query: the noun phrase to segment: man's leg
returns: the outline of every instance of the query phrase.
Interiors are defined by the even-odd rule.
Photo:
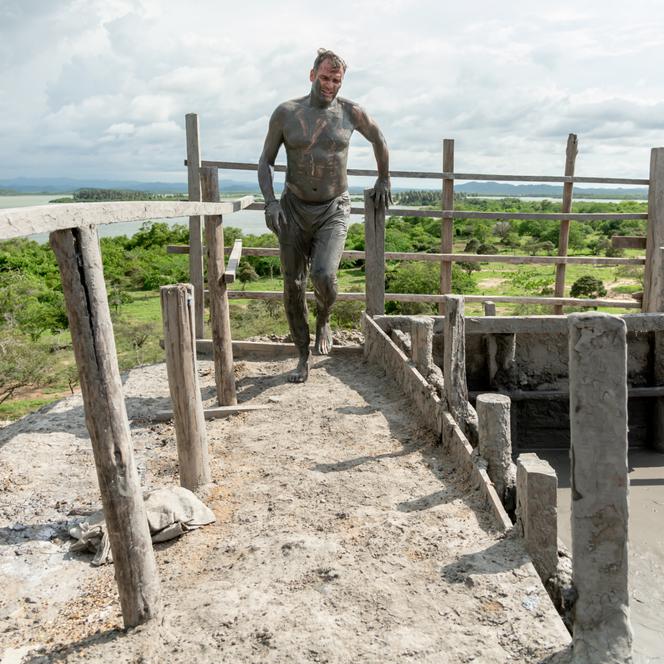
[[[327,221],[315,234],[312,251],[311,274],[317,304],[315,353],[325,355],[329,353],[332,347],[332,334],[329,322],[331,309],[336,299],[337,293],[337,273],[340,261],[344,248],[347,231],[346,213],[343,209],[340,214]]]
[[[293,223],[289,222],[288,227],[280,235],[280,253],[282,272],[284,280],[284,305],[292,340],[297,348],[299,355],[299,360],[297,368],[288,378],[289,382],[304,382],[308,379],[309,367],[309,337],[308,312],[306,300],[306,289],[308,270],[307,248],[298,227]]]

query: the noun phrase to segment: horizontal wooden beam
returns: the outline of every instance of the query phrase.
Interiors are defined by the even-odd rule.
[[[438,262],[444,261],[481,263],[485,262],[494,263],[525,264],[584,264],[612,266],[629,264],[634,265],[645,265],[645,258],[635,257],[630,258],[587,256],[536,256],[495,254],[465,254],[461,253],[449,254],[413,252],[384,252],[385,260],[404,260]],[[246,256],[279,256],[279,248],[257,247],[244,247],[241,252]],[[342,259],[359,260],[365,259],[365,251],[347,250],[342,253]],[[181,254],[188,254],[188,245],[170,245],[166,247],[168,253]],[[231,249],[227,246],[224,251],[227,255],[231,253]]]
[[[435,171],[403,171],[391,170],[389,176],[403,178],[438,179],[510,181],[541,182],[563,182],[644,185],[649,185],[649,179],[625,178],[565,176],[496,174],[487,174],[456,172],[452,173]],[[201,162],[201,167],[214,167],[227,170],[239,170],[258,171],[258,164],[246,162],[234,162],[205,160]],[[348,175],[378,177],[378,170],[368,169],[350,169],[346,170]],[[277,172],[286,172],[286,165],[276,164],[273,169]],[[186,159],[183,164],[187,165]]]
[[[464,295],[465,302],[481,302],[490,301],[498,303],[508,303],[546,305],[556,305],[580,307],[640,308],[640,303],[633,300],[591,299],[563,297],[478,295]],[[385,301],[410,302],[444,302],[446,295],[434,294],[405,294],[385,293]],[[231,299],[282,299],[284,294],[280,291],[249,291],[229,290],[227,296]],[[337,300],[342,301],[365,301],[365,293],[358,292],[338,293]],[[306,298],[312,302],[315,298],[314,293],[310,291],[306,293]]]
[[[40,233],[48,233],[58,230],[88,226],[132,221],[202,215],[227,215],[246,208],[254,202],[253,195],[237,199],[211,203],[183,201],[109,202],[54,204],[16,208],[0,209],[0,239],[8,239]]]
[[[646,242],[647,238],[644,236],[613,236],[611,239],[611,244],[613,248],[628,249],[646,249]]]
[[[564,213],[522,212],[496,212],[465,210],[427,210],[404,208],[389,208],[389,216],[413,217],[422,218],[427,217],[431,218],[460,219],[525,220],[544,220],[561,221],[570,220],[588,222],[606,220],[621,220],[648,219],[647,213]],[[249,210],[264,210],[264,203],[256,202],[249,206]],[[364,215],[364,207],[351,207],[350,214]]]
[[[208,408],[204,408],[203,412],[206,420],[215,419],[246,412],[269,409],[270,405],[238,405],[234,406],[223,406]],[[156,411],[149,419],[155,422],[163,422],[173,420],[173,412],[169,410],[163,410],[161,411]]]
[[[269,342],[233,341],[233,356],[235,360],[248,359],[284,359],[298,356],[298,351],[293,343]],[[343,345],[332,346],[331,355],[354,355],[362,353],[362,345]],[[197,339],[197,353],[201,356],[212,356],[212,339]]]
[[[242,240],[235,240],[233,247],[230,253],[230,257],[223,275],[223,279],[225,283],[234,283],[236,276],[236,272],[242,253]]]

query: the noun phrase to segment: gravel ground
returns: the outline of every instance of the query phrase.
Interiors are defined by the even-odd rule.
[[[461,663],[567,662],[569,639],[518,539],[498,533],[472,487],[465,486],[395,386],[360,356],[317,358],[307,384],[289,385],[285,377],[295,362],[236,362],[239,402],[269,404],[270,408],[207,423],[215,486],[206,502],[216,512],[216,523],[156,548],[165,606],[163,623],[123,632],[111,565],[93,569],[86,554],[70,554],[66,528],[98,508],[98,489],[79,395],[74,396],[0,429],[0,581],[5,591],[0,599],[1,663],[66,661],[123,662],[412,662]],[[145,489],[178,483],[173,425],[148,423],[148,413],[170,406],[164,364],[135,369],[124,380],[139,471]],[[213,381],[210,362],[199,363],[204,399],[213,406]]]

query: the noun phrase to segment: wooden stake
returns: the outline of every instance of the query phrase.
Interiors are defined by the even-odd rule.
[[[385,228],[385,209],[375,209],[373,194],[373,189],[366,189],[364,193],[365,231],[365,270],[366,310],[369,315],[384,314],[385,288],[385,260],[384,256]]]
[[[655,148],[651,150],[650,173],[650,180],[648,202],[648,219],[644,294],[642,308],[643,313],[664,312],[664,256],[660,250],[664,243],[664,148]]]
[[[211,482],[206,429],[196,367],[196,350],[194,330],[194,292],[191,284],[178,284],[161,287],[160,292],[164,332],[164,340],[169,387],[173,406],[180,476],[180,485],[193,491]]]
[[[97,232],[94,227],[55,231],[49,237],[60,269],[74,352],[79,373],[87,427],[89,431],[115,569],[115,573],[125,628],[133,627],[160,616],[162,610],[159,579],[134,457],[118,365]]]
[[[446,254],[452,253],[453,249],[453,219],[449,219],[443,218],[441,226],[441,253]],[[443,211],[453,210],[454,206],[454,179],[451,177],[443,177],[441,207]],[[452,262],[444,259],[441,263],[441,272],[440,281],[441,287],[440,294],[452,293]],[[443,173],[453,173],[454,169],[454,139],[444,139],[443,144]],[[442,301],[439,305],[439,314],[445,314],[444,304]]]
[[[226,284],[223,279],[225,270],[224,261],[224,247],[223,220],[221,216],[205,216],[205,233],[208,257],[207,266],[215,372],[215,381],[219,406],[231,406],[237,404],[233,359],[229,309]],[[201,173],[202,194],[205,201],[217,201],[219,197],[218,168],[202,168]]]
[[[575,161],[578,151],[577,135],[573,134],[569,134],[567,143],[565,169],[565,176],[573,177],[575,169]],[[568,252],[569,234],[570,220],[561,220],[558,253],[559,256],[566,256]],[[556,266],[555,297],[564,297],[566,264],[560,262]],[[570,213],[572,209],[573,181],[566,181],[563,185],[562,213]],[[563,308],[561,304],[554,307],[554,313],[558,315],[563,315]]]
[[[196,338],[204,338],[204,303],[203,290],[204,286],[203,271],[203,254],[200,216],[190,216],[189,221],[189,265],[190,281],[194,287],[195,321]],[[194,113],[185,115],[186,125],[186,144],[188,175],[188,185],[189,201],[201,201],[200,167],[201,163],[201,157],[199,137],[198,115]]]

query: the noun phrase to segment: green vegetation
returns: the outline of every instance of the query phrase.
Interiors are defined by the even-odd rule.
[[[58,269],[49,246],[23,239],[0,242],[0,418],[16,417],[73,390],[77,381]],[[158,286],[189,280],[188,255],[166,253],[167,244],[188,244],[188,228],[147,221],[135,235],[100,239],[120,366],[123,371],[139,364],[161,361],[161,317]],[[484,254],[557,254],[559,225],[556,221],[528,220],[503,221],[458,219],[454,221],[454,252]],[[555,278],[554,265],[516,265],[482,262],[461,262],[453,265],[453,287],[456,293],[495,295],[552,295]],[[586,265],[568,265],[566,280],[574,297],[625,296],[642,289],[643,269],[639,266],[597,267]],[[230,301],[233,338],[287,334],[288,328],[280,299],[266,301],[242,299]],[[571,222],[569,254],[615,256],[609,241],[612,235],[645,235],[645,220]],[[438,253],[440,249],[440,218],[388,217],[385,234],[387,251]],[[405,293],[439,293],[440,265],[434,261],[388,261],[386,267],[386,291]],[[237,290],[281,291],[280,266],[278,257],[243,257],[238,268]],[[524,201],[512,198],[488,200],[456,196],[455,208],[507,212],[559,212],[559,204],[549,201]],[[339,275],[340,292],[364,291],[364,260],[343,260]],[[646,204],[638,202],[600,203],[577,201],[574,212],[645,212]],[[333,311],[333,326],[347,328],[357,325],[363,302],[338,302]],[[275,247],[277,241],[271,233],[244,236],[238,229],[225,228],[225,242],[229,246],[241,236],[245,247]],[[439,192],[406,192],[399,195],[399,204],[439,206]],[[435,304],[386,302],[387,312],[419,313],[436,311]],[[550,307],[527,305],[499,305],[501,314],[550,313]],[[118,193],[111,190],[81,190],[74,195],[77,200],[117,200]],[[350,225],[346,249],[364,250],[364,225]],[[466,308],[470,315],[480,313],[481,306],[470,302]],[[131,192],[131,198],[146,199],[145,192]],[[638,251],[628,250],[625,255],[638,255]]]

